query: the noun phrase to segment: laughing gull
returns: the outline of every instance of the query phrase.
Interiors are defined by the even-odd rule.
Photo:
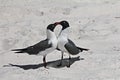
[[[56,24],[52,24],[48,25],[46,33],[47,33],[47,38],[46,39],[41,41],[34,45],[30,46],[26,48],[20,49],[14,49],[11,51],[18,51],[14,53],[26,53],[30,55],[42,55],[43,57],[43,61],[45,69],[47,64],[46,61],[46,55],[51,52],[55,50],[57,46],[57,42],[58,42],[55,34],[54,31]]]
[[[84,51],[88,51],[89,49],[82,48],[75,45],[74,42],[71,41],[68,37],[68,33],[69,27],[70,27],[68,22],[66,21],[60,21],[62,22],[57,22],[54,24],[58,25],[59,23],[62,27],[62,29],[58,37],[58,45],[57,50],[60,50],[62,54],[61,61],[59,65],[57,66],[61,66],[62,64],[63,56],[64,52],[68,53],[69,54],[69,65],[66,67],[70,67],[70,62],[71,56],[70,55],[76,55],[80,52]]]

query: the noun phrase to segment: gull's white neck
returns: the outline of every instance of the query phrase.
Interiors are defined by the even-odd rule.
[[[62,29],[59,35],[59,37],[61,37],[68,38],[69,28],[70,27],[67,28],[63,30]]]
[[[51,39],[56,38],[56,37],[55,33],[50,30],[47,29],[47,33],[46,31],[47,35],[47,39]]]
[[[50,30],[47,29],[47,39],[49,39],[49,43],[52,43],[52,48],[56,49],[58,41],[56,36],[55,33]]]
[[[61,51],[66,52],[67,52],[65,48],[65,45],[68,41],[68,36],[69,28],[67,28],[63,30],[62,29],[58,37],[58,47]]]

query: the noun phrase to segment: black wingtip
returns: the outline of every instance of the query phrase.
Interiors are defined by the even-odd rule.
[[[91,49],[84,49],[82,50],[88,51]]]
[[[10,51],[20,51],[22,49],[13,49]]]
[[[10,51],[15,51],[15,53],[24,53],[25,51],[25,49],[13,49]]]
[[[25,53],[21,51],[17,51],[19,52],[14,52],[17,53]]]
[[[84,51],[89,51],[89,49],[77,47],[77,48],[81,50],[81,52]]]

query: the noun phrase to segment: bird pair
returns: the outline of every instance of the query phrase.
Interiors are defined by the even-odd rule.
[[[43,57],[43,61],[45,69],[47,65],[46,60],[46,56],[47,54],[52,52],[53,51],[57,49],[57,50],[61,51],[62,54],[60,64],[57,66],[61,66],[62,64],[63,56],[64,52],[68,53],[69,54],[69,65],[66,67],[70,67],[70,61],[71,57],[70,55],[75,55],[79,53],[80,52],[84,51],[88,51],[88,49],[82,48],[79,47],[74,44],[68,37],[68,32],[67,34],[69,27],[70,27],[68,22],[67,21],[63,21],[59,22],[55,22],[54,24],[49,24],[47,27],[47,37],[46,39],[41,41],[34,45],[30,46],[26,48],[20,49],[14,49],[11,51],[18,51],[14,53],[26,53],[30,55],[42,55]],[[61,31],[60,33],[58,37],[58,39],[56,36],[54,32],[55,27],[60,24],[62,27]]]

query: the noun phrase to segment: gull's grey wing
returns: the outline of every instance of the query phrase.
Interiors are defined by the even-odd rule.
[[[73,42],[69,39],[68,38],[68,43],[65,44],[65,47],[68,52],[72,55],[75,55],[79,53],[79,50]]]
[[[52,47],[52,43],[50,44],[49,45],[49,40],[48,39],[41,41],[38,43],[32,46],[26,47],[28,48],[20,49],[15,49],[11,51],[19,51],[15,53],[27,53],[31,55],[35,55],[42,51],[44,51],[44,50],[49,48]]]
[[[72,45],[75,45],[74,42],[69,39],[68,38],[68,42]]]
[[[28,49],[27,49],[29,54],[37,54],[42,51],[44,51],[44,50],[49,48],[52,47],[52,43],[50,44],[49,45],[49,40],[47,39],[42,41],[41,41],[38,43],[32,46],[28,47]]]

